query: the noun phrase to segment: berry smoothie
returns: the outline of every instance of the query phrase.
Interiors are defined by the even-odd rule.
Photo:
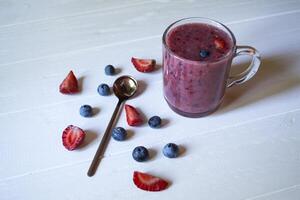
[[[163,59],[164,95],[170,107],[176,112],[182,115],[190,117],[198,117],[206,115],[217,109],[223,97],[232,60],[235,53],[234,42],[231,36],[226,32],[215,26],[204,23],[186,23],[175,27],[168,30],[164,35]]]

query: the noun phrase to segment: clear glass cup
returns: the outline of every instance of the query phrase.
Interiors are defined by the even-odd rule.
[[[171,24],[164,32],[162,41],[163,45],[163,90],[165,99],[172,110],[181,115],[189,117],[200,117],[205,116],[213,112],[218,108],[222,101],[226,88],[236,85],[242,84],[254,76],[260,66],[261,60],[259,53],[255,48],[248,46],[236,46],[236,40],[233,34],[226,26],[219,22],[210,19],[197,17],[181,19]],[[231,49],[219,59],[215,60],[201,61],[196,61],[182,57],[171,50],[167,42],[170,31],[178,26],[185,24],[198,23],[212,25],[218,30],[222,30],[230,37]],[[247,55],[252,57],[252,61],[248,68],[244,71],[242,73],[230,76],[230,70],[233,58],[242,55]]]

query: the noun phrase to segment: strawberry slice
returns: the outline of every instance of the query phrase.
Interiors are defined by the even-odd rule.
[[[168,185],[168,182],[160,178],[144,173],[136,171],[134,171],[133,177],[133,181],[135,185],[139,188],[143,190],[150,191],[160,191],[166,189]]]
[[[62,141],[64,146],[67,150],[71,151],[77,148],[83,141],[85,137],[85,132],[80,128],[76,126],[70,125],[63,131],[62,137]]]
[[[63,81],[60,85],[59,87],[59,91],[64,94],[70,94],[77,93],[79,91],[78,87],[78,83],[76,78],[73,72],[74,71],[70,71],[66,78]]]
[[[141,115],[136,109],[136,108],[130,105],[127,104],[125,105],[126,117],[128,125],[133,126],[137,126],[143,123],[143,120]]]
[[[225,46],[225,41],[219,38],[216,38],[214,41],[214,42],[216,49],[223,49]]]
[[[150,72],[154,71],[156,63],[157,62],[153,59],[141,59],[132,57],[131,60],[131,61],[136,69],[140,72]]]

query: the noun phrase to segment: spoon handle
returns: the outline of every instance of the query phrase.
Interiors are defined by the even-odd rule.
[[[103,136],[100,144],[95,154],[92,162],[87,173],[87,175],[91,177],[92,176],[94,175],[99,164],[103,156],[108,143],[110,139],[111,134],[111,130],[118,113],[123,101],[119,99],[119,100],[116,106],[110,121]]]

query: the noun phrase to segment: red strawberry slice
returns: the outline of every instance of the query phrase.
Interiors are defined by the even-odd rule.
[[[71,71],[70,71],[66,78],[63,81],[60,85],[59,87],[59,91],[64,94],[70,94],[77,93],[79,91],[78,87],[78,83],[76,78],[73,72]]]
[[[214,41],[214,42],[216,49],[223,49],[225,46],[225,41],[219,38],[216,38]]]
[[[77,148],[83,141],[85,137],[85,133],[81,128],[71,125],[70,125],[63,131],[62,138],[63,144],[66,149],[70,151],[71,151]]]
[[[127,104],[125,105],[126,117],[128,125],[133,126],[137,126],[143,123],[143,120],[141,114],[132,106]]]
[[[160,178],[144,173],[136,171],[134,171],[133,177],[133,181],[135,185],[139,188],[143,190],[150,191],[160,191],[166,189],[168,185],[168,182]]]
[[[141,59],[132,57],[131,60],[131,61],[135,67],[139,72],[150,72],[154,71],[156,63],[157,62],[153,59]]]

